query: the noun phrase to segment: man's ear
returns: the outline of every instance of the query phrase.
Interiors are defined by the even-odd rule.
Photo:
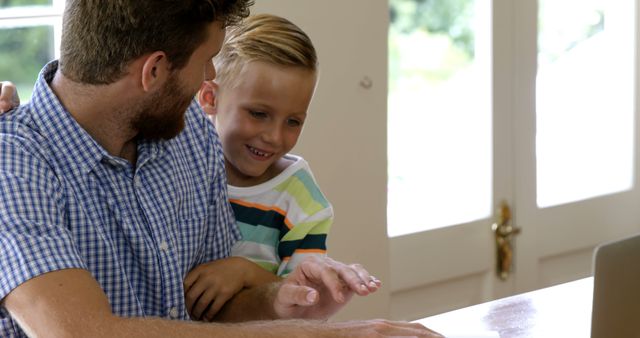
[[[198,99],[199,103],[208,116],[213,118],[217,113],[217,99],[218,91],[219,87],[217,83],[213,81],[204,81],[201,86],[200,90],[198,93]]]
[[[164,52],[160,51],[157,51],[147,56],[143,61],[141,79],[142,88],[147,92],[149,92],[161,87],[165,82],[169,76],[170,70],[170,65]]]

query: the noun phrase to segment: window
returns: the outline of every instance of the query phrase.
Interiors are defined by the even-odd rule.
[[[40,69],[49,61],[59,56],[59,44],[61,33],[61,18],[64,6],[64,0],[0,0],[0,80],[12,80],[16,85],[23,100],[28,99],[31,95],[32,89]]]

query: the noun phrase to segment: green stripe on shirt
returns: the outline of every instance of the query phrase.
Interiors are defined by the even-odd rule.
[[[253,225],[241,222],[238,222],[238,226],[243,237],[243,241],[247,241],[252,242],[273,246],[277,245],[280,235],[280,231],[273,228],[267,227],[260,225]]]
[[[276,187],[275,190],[287,193],[295,199],[297,204],[301,207],[303,212],[308,215],[313,214],[329,206],[329,204],[315,184],[311,176],[305,170],[299,170],[290,178]]]
[[[317,222],[301,223],[297,225],[282,237],[281,241],[290,241],[299,240],[305,237],[306,235],[311,234],[319,235],[324,234],[326,235],[329,231],[332,223],[332,219],[327,219]]]

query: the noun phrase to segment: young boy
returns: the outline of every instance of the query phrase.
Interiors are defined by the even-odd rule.
[[[198,96],[200,104],[214,121],[223,147],[228,183],[228,193],[243,239],[234,245],[231,258],[217,260],[196,267],[187,274],[184,283],[187,309],[194,319],[212,321],[215,315],[230,298],[245,287],[251,287],[277,280],[292,271],[299,262],[309,257],[326,255],[326,236],[332,222],[333,212],[332,207],[318,187],[306,161],[300,157],[288,153],[295,145],[302,130],[317,81],[317,55],[309,37],[297,26],[285,19],[271,15],[255,15],[229,30],[220,53],[214,59],[217,74],[215,82],[204,83]],[[381,283],[373,277],[365,292],[375,291]]]
[[[295,145],[302,130],[317,81],[317,56],[309,37],[297,26],[285,19],[270,15],[255,15],[229,30],[221,51],[214,59],[217,75],[215,81],[203,84],[198,98],[202,107],[213,119],[220,137],[225,157],[229,196],[243,239],[232,248],[232,256],[245,257],[266,270],[246,269],[231,275],[229,266],[222,260],[196,268],[184,279],[187,302],[193,317],[208,319],[234,294],[244,287],[249,287],[287,275],[301,261],[309,256],[326,255],[326,236],[332,222],[333,214],[332,207],[320,190],[306,161],[300,157],[288,153]]]

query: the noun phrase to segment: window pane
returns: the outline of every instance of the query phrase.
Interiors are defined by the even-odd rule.
[[[0,8],[16,7],[21,6],[42,5],[50,5],[52,4],[52,0],[0,0]]]
[[[492,146],[490,100],[491,94],[489,51],[489,22],[490,2],[467,0],[390,0],[391,24],[389,35],[388,171],[388,235],[394,236],[477,220],[488,216],[491,211],[491,196]]]
[[[12,80],[17,86],[22,100],[25,101],[30,98],[34,83],[40,70],[46,63],[54,58],[54,47],[53,26],[36,26],[30,27],[8,28],[0,29],[0,80]]]
[[[538,62],[537,85],[537,137],[536,141],[537,169],[537,202],[540,207],[548,207],[631,189],[633,182],[634,99],[634,30],[634,0],[540,0],[539,5]]]

